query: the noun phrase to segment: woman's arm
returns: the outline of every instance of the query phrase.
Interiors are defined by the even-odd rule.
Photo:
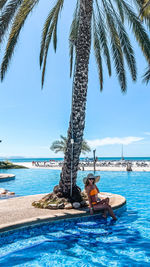
[[[100,193],[98,188],[95,183],[96,190],[97,188],[98,193]]]

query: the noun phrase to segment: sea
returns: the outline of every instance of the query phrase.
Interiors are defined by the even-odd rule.
[[[62,161],[65,159],[63,158],[0,158],[0,161],[5,161],[7,160],[15,163],[16,162],[25,162],[40,161],[40,162],[47,161]],[[124,160],[131,161],[150,161],[150,157],[124,157]],[[98,160],[101,161],[117,161],[121,160],[121,157],[98,157]],[[83,157],[85,158],[80,158],[81,161],[92,161],[93,159],[94,158]]]

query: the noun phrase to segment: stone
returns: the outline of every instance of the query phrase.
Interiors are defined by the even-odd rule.
[[[60,203],[59,205],[58,203],[58,209],[64,209],[65,206],[64,203]]]
[[[81,207],[85,207],[88,206],[88,205],[85,200],[84,200],[80,203]]]
[[[7,190],[3,189],[5,188],[0,188],[0,194],[6,194]]]
[[[35,201],[31,204],[34,205],[38,205],[39,203],[39,201]]]
[[[77,209],[81,207],[79,206],[81,206],[79,202],[75,202],[72,204],[73,208]]]
[[[65,205],[65,209],[72,209],[72,204],[69,203]]]
[[[58,208],[57,204],[50,204],[46,207],[49,209],[58,209]]]

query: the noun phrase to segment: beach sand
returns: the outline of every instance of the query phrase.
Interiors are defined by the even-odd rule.
[[[61,170],[61,167],[58,166],[58,163],[57,163],[52,166],[45,166],[47,167],[41,166],[34,166],[33,167],[32,162],[16,162],[15,164],[24,166],[28,168],[35,169],[48,169],[57,170]],[[116,167],[114,163],[114,166],[103,166],[105,167],[96,166],[96,171],[126,171],[126,167],[121,166],[117,167]],[[150,172],[150,164],[149,162],[149,166],[143,167],[138,167],[136,166],[136,162],[133,162],[132,165],[132,171],[139,171]],[[89,167],[84,166],[84,171],[93,171],[93,166]],[[81,169],[82,171],[82,168]]]

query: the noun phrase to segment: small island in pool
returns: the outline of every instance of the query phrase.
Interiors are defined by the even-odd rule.
[[[24,168],[28,169],[29,168],[21,165],[17,165],[12,163],[8,161],[0,161],[0,169],[19,169]]]

